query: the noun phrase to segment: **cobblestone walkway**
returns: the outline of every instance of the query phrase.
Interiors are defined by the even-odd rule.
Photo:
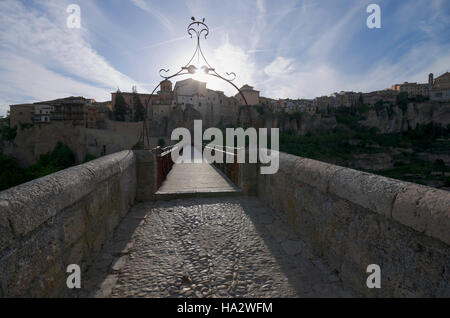
[[[256,198],[242,197],[230,198],[205,198],[177,200],[136,205],[119,227],[115,234],[114,239],[105,246],[101,255],[85,276],[85,290],[89,290],[89,296],[104,297],[352,297],[352,292],[345,288],[337,276],[329,270],[326,264],[309,253],[305,244],[273,213],[262,205]]]

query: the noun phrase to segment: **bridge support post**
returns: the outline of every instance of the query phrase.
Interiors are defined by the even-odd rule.
[[[142,202],[154,200],[154,194],[157,190],[157,171],[156,158],[155,154],[148,150],[133,150],[136,156],[137,164],[137,182],[136,201]]]
[[[155,150],[156,161],[157,173],[157,185],[158,189],[160,187],[162,183],[164,178],[163,167],[163,161],[161,156],[162,152],[161,148],[159,145]]]

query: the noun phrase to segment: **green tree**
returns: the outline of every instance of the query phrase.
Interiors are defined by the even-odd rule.
[[[402,109],[403,113],[407,110],[407,106],[409,101],[408,97],[408,93],[406,92],[401,92],[397,95],[396,100],[396,102],[400,109]]]
[[[158,141],[158,146],[162,147],[161,148],[165,147],[166,144],[164,139],[160,138]]]
[[[358,101],[357,106],[360,107],[364,105],[363,97],[361,93],[359,96],[359,97]]]
[[[141,101],[137,92],[133,92],[133,105],[135,110],[134,119],[135,122],[143,121],[145,116],[145,109]]]
[[[0,153],[0,191],[4,190],[22,183],[27,181],[26,177],[23,170],[19,166],[18,162],[14,157],[6,155]]]
[[[129,111],[128,106],[120,91],[118,90],[115,97],[115,104],[113,112],[114,118],[117,121],[125,121],[126,119],[126,115],[127,115]]]
[[[0,133],[1,137],[5,140],[10,141],[14,140],[17,134],[17,127],[12,128],[8,126],[2,126],[4,127],[0,127]]]
[[[83,163],[84,163],[97,159],[97,157],[91,154],[87,153],[84,158]]]
[[[39,178],[69,167],[75,165],[75,155],[67,146],[60,142],[58,142],[53,151],[46,154],[41,155],[37,163],[34,164],[25,169],[19,167],[17,160],[13,157],[0,154],[0,191],[23,183],[34,179]]]

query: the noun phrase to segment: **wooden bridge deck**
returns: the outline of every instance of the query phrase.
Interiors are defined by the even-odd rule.
[[[196,158],[195,163],[181,163],[179,159],[174,165],[172,169],[156,194],[159,197],[171,197],[175,195],[180,196],[203,196],[211,194],[215,196],[220,195],[234,195],[240,193],[240,189],[234,184],[220,171],[212,165],[201,160],[201,155],[199,151],[192,147],[186,147],[183,151],[191,151],[193,158]]]

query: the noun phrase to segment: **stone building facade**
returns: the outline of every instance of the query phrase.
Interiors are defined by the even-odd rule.
[[[10,105],[10,126],[13,127],[19,127],[21,123],[22,124],[29,123],[29,124],[33,123],[34,113],[34,104],[19,104],[17,105]]]
[[[450,73],[448,72],[447,72],[433,80],[433,74],[430,74],[430,76],[429,80],[431,88],[430,93],[430,98],[431,100],[442,101],[446,101],[450,100]]]
[[[372,106],[381,101],[390,103],[395,104],[399,91],[386,89],[387,90],[381,90],[368,93],[363,93],[362,96],[363,104],[366,105]]]
[[[50,121],[61,121],[70,122],[74,125],[85,125],[85,106],[95,104],[95,99],[87,99],[83,97],[68,97],[66,98],[58,99],[54,100],[35,103],[34,105],[39,108],[43,106],[51,106],[50,117]]]
[[[33,122],[36,123],[50,123],[51,121],[51,113],[55,110],[54,106],[46,105],[41,105],[37,104],[39,105],[33,105],[34,107],[34,113]]]
[[[243,86],[240,89],[246,100],[248,105],[259,105],[260,103],[259,98],[260,92],[256,90],[251,86],[247,84]],[[237,100],[240,106],[241,105],[245,105],[245,102],[242,96],[239,93],[234,96]]]
[[[407,93],[409,98],[414,98],[420,95],[420,96],[427,97],[429,96],[429,84],[425,84],[411,83],[405,82],[402,84],[398,84],[392,85],[391,90],[399,92],[405,92]]]
[[[85,111],[86,115],[85,117],[86,121],[86,128],[99,129],[106,129],[106,120],[109,119],[112,110],[112,106],[110,102],[103,102],[101,103],[94,103],[85,107]]]
[[[85,106],[94,104],[95,100],[81,97],[69,97],[65,98],[28,104],[12,105],[11,104],[10,109],[11,127],[15,127],[21,124],[46,124],[57,121],[61,121],[70,122],[74,125],[85,125]]]
[[[342,107],[340,106],[349,107],[356,106],[360,100],[361,94],[363,93],[350,92],[346,91],[342,91],[338,93],[337,92],[332,94],[331,96],[335,99],[335,107]]]

